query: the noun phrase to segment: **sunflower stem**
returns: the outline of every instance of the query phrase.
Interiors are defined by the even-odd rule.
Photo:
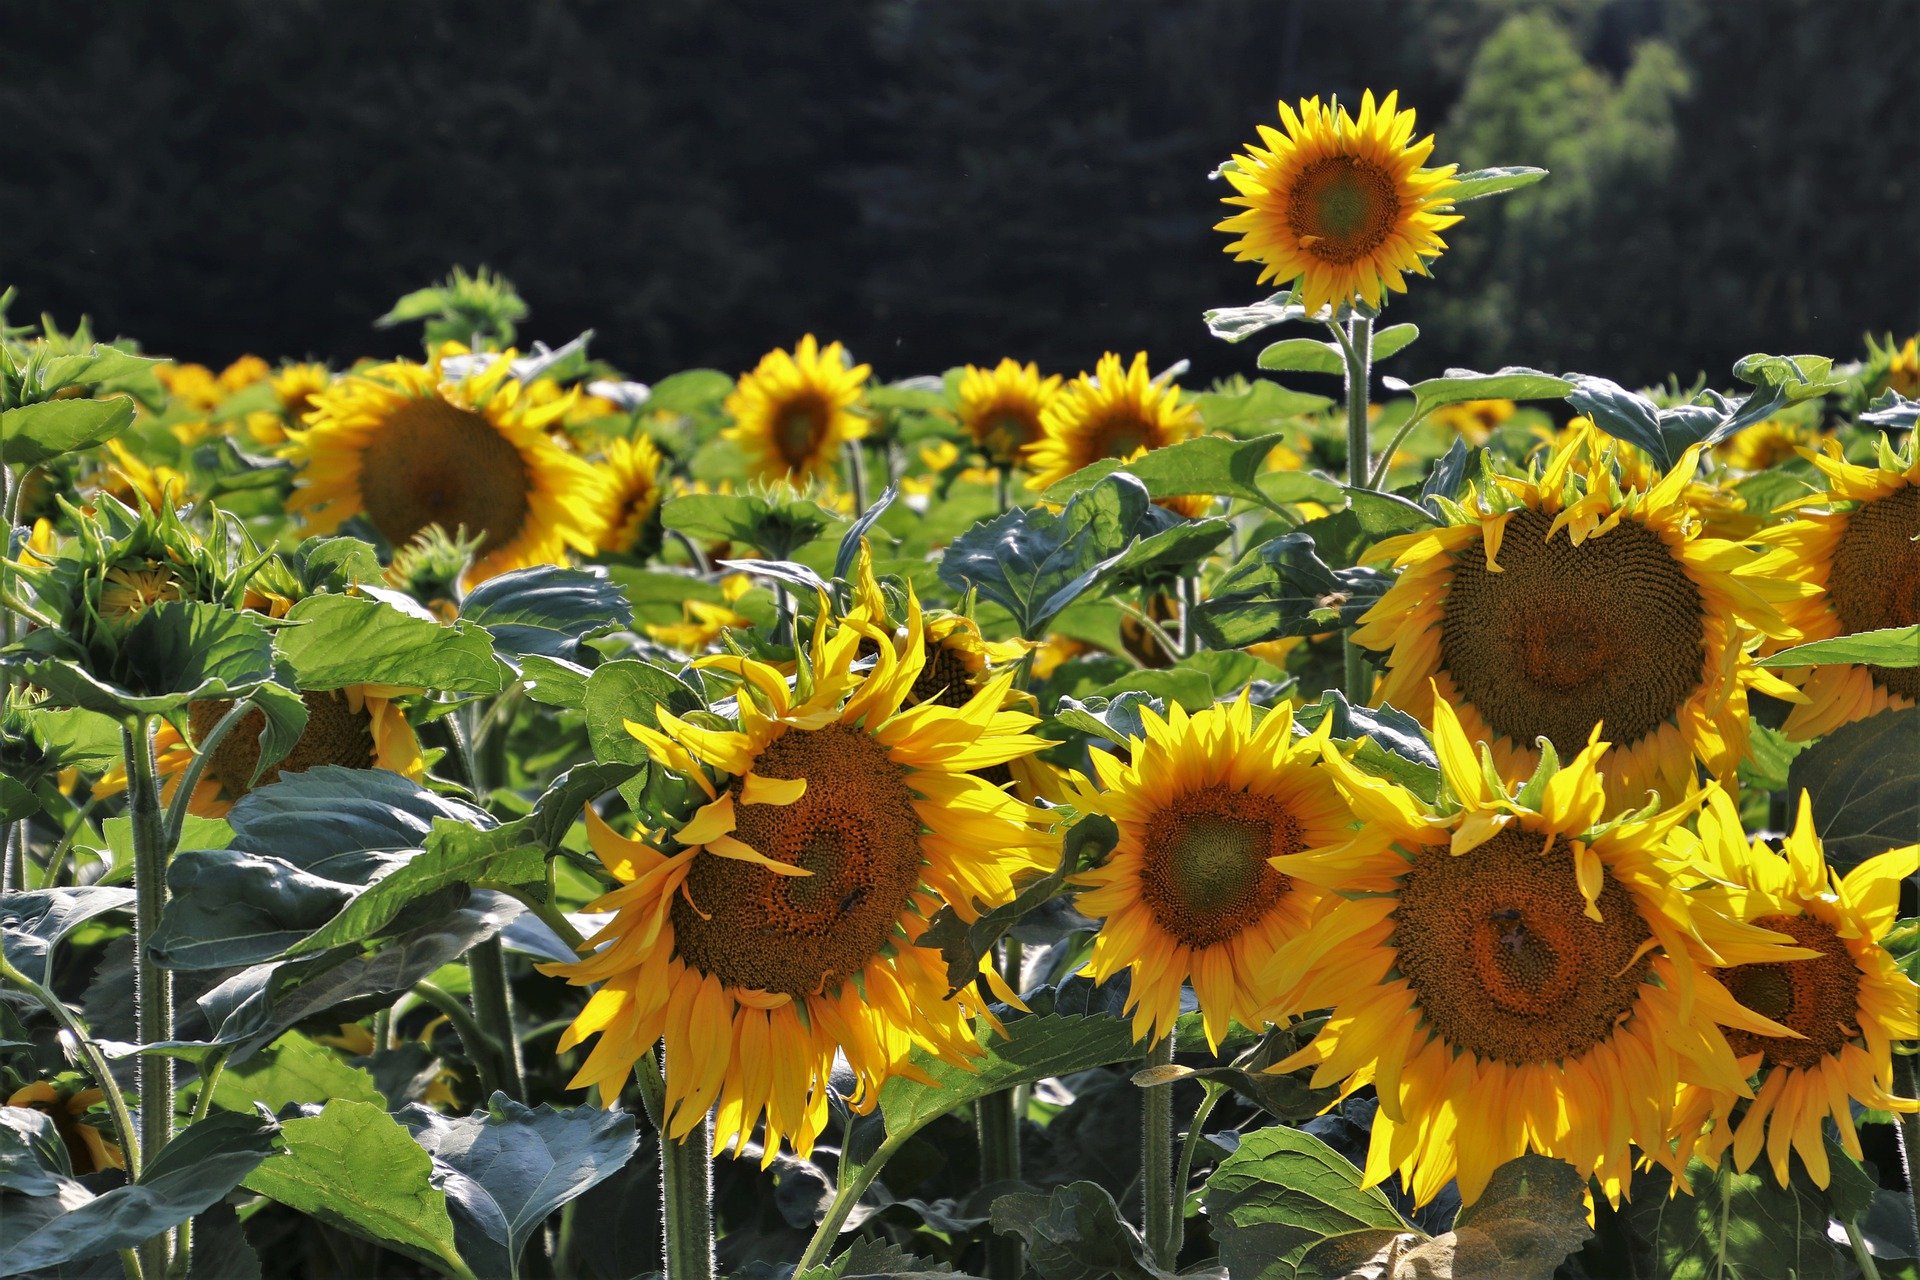
[[[414,984],[413,994],[442,1013],[448,1020],[474,1065],[483,1093],[490,1097],[493,1092],[502,1088],[498,1065],[504,1055],[464,1003],[451,993],[431,982],[424,981]]]
[[[1185,1214],[1185,1199],[1191,1182],[1192,1168],[1199,1144],[1203,1137],[1205,1124],[1215,1106],[1230,1090],[1225,1086],[1210,1082],[1203,1084],[1204,1096],[1193,1117],[1182,1143],[1174,1178],[1174,1207],[1170,1256],[1176,1260],[1184,1244]]]
[[[79,833],[85,826],[92,809],[105,798],[96,791],[79,807],[59,842],[48,856],[44,874],[42,888],[47,889],[58,887],[60,878],[64,875],[66,863]]]
[[[1020,1091],[1010,1088],[984,1097],[976,1103],[976,1122],[982,1188],[998,1183],[1019,1181],[1021,1177],[1020,1124]],[[1018,1236],[995,1233],[987,1241],[987,1280],[1019,1280],[1023,1274],[1023,1242]],[[1009,938],[1001,963],[1002,975],[1017,992],[1020,988],[1024,958],[1022,944]]]
[[[201,1067],[198,1092],[191,1111],[189,1123],[196,1124],[205,1119],[210,1110],[216,1088],[231,1052],[230,1047],[214,1051]],[[194,1219],[190,1217],[180,1224],[178,1230],[178,1245],[168,1271],[169,1280],[184,1280],[190,1268]]]
[[[468,954],[474,1014],[496,1056],[499,1087],[514,1101],[525,1101],[524,1069],[514,1028],[505,952],[500,940],[496,937],[476,945]]]
[[[715,1272],[711,1169],[712,1121],[709,1113],[684,1139],[674,1140],[661,1133],[665,1280],[713,1280]]]
[[[215,725],[203,741],[195,744],[193,756],[183,773],[167,809],[165,832],[170,849],[178,845],[194,792],[211,760],[225,739],[254,706],[249,698],[236,701]]]
[[[1147,1087],[1142,1095],[1143,1147],[1142,1167],[1143,1233],[1152,1260],[1163,1269],[1172,1269],[1176,1252],[1175,1234],[1178,1217],[1173,1183],[1172,1092],[1171,1083]],[[1171,1034],[1154,1043],[1144,1064],[1149,1068],[1170,1065],[1173,1060],[1173,1038]]]
[[[1413,430],[1427,415],[1426,411],[1415,411],[1408,416],[1381,452],[1378,461],[1373,464],[1367,487],[1378,490],[1383,484],[1394,456]]]
[[[1009,466],[1002,465],[996,469],[996,492],[998,511],[1004,515],[1011,507],[1011,470]]]
[[[1370,488],[1369,406],[1372,340],[1372,319],[1354,313],[1343,331],[1337,322],[1330,325],[1342,349],[1345,371],[1348,463],[1349,486],[1356,489]],[[1371,700],[1372,684],[1363,650],[1354,642],[1350,630],[1344,638],[1344,685],[1348,701],[1355,706],[1365,705]]]
[[[71,1039],[77,1053],[103,1094],[123,1155],[129,1180],[137,1181],[142,1167],[139,1135],[124,1095],[86,1025],[57,995],[18,969],[0,952],[0,978],[17,987],[42,1006]]]
[[[1847,1237],[1864,1280],[1880,1280],[1878,1269],[1870,1250],[1855,1221],[1849,1220],[1844,1224]]]
[[[1901,1161],[1906,1178],[1916,1234],[1920,1238],[1920,1113],[1896,1113]],[[1895,1080],[1900,1084],[1901,1096],[1912,1098],[1920,1097],[1920,1055],[1895,1055],[1893,1063]]]
[[[165,818],[160,805],[151,716],[132,717],[123,727],[123,750],[127,761],[129,818],[134,849],[135,925],[134,945],[137,1019],[140,1044],[151,1045],[173,1040],[174,1022],[171,973],[152,960],[147,943],[159,925],[167,894],[166,873],[171,850],[167,843]],[[173,1059],[167,1054],[145,1054],[138,1062],[142,1162],[151,1165],[172,1138],[176,1091]],[[166,1275],[170,1253],[169,1233],[162,1233],[140,1246],[146,1275],[156,1278]]]
[[[848,480],[854,506],[854,516],[856,520],[864,514],[867,506],[865,492],[865,464],[861,444],[857,441],[849,441],[844,445]]]

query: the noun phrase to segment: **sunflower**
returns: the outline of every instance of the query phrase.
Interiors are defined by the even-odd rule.
[[[857,1080],[850,1105],[870,1111],[886,1078],[913,1070],[906,1057],[915,1047],[962,1066],[979,1051],[970,1016],[980,1004],[970,993],[952,1001],[939,953],[913,945],[943,905],[967,921],[1012,895],[1014,877],[1050,865],[1056,852],[1034,826],[1035,811],[970,772],[1026,756],[1046,744],[1026,733],[1034,717],[999,709],[1012,674],[1001,675],[957,709],[933,702],[902,709],[925,664],[921,610],[911,597],[903,646],[860,617],[816,628],[793,685],[774,667],[736,654],[701,659],[700,666],[739,678],[737,730],[701,728],[661,711],[658,729],[627,725],[657,763],[694,781],[711,799],[663,845],[620,837],[589,809],[591,844],[619,886],[595,905],[616,915],[589,943],[600,948],[576,963],[542,967],[577,984],[601,984],[559,1042],[561,1051],[600,1035],[571,1087],[598,1086],[610,1106],[638,1058],[665,1036],[668,1136],[683,1139],[718,1101],[715,1149],[743,1149],[764,1114],[768,1162],[784,1139],[805,1156],[826,1122],[837,1053]],[[1012,997],[988,965],[981,976],[1002,999]]]
[[[289,452],[299,466],[289,507],[302,515],[308,534],[329,534],[354,515],[363,515],[393,547],[402,547],[430,524],[480,537],[480,549],[466,582],[470,586],[513,569],[564,562],[569,550],[591,555],[597,542],[600,481],[584,462],[555,445],[546,435],[547,424],[565,412],[565,401],[532,409],[511,374],[512,351],[500,355],[481,371],[456,382],[443,374],[442,361],[465,350],[449,342],[425,366],[401,360],[344,378],[314,397],[307,428],[293,432]]]
[[[1144,738],[1133,738],[1126,764],[1097,748],[1089,753],[1099,788],[1082,785],[1075,807],[1109,816],[1119,829],[1118,843],[1104,864],[1077,877],[1079,910],[1102,921],[1085,973],[1101,983],[1126,968],[1133,971],[1127,1006],[1137,1037],[1158,1040],[1169,1034],[1181,1010],[1182,984],[1192,983],[1210,1045],[1217,1047],[1232,1020],[1254,1028],[1290,978],[1273,979],[1329,897],[1273,869],[1271,858],[1347,845],[1352,815],[1319,761],[1332,720],[1311,737],[1294,737],[1292,707],[1283,701],[1255,727],[1252,705],[1244,692],[1238,700],[1189,715],[1175,703],[1165,719],[1143,710]]]
[[[110,495],[136,509],[142,506],[155,511],[179,505],[185,501],[186,477],[176,469],[163,464],[149,465],[132,452],[120,439],[105,442],[106,464],[84,482],[93,489]]]
[[[1042,378],[1035,364],[1022,365],[1010,358],[1004,358],[991,370],[966,365],[958,387],[960,420],[985,455],[998,467],[1018,466],[1024,450],[1042,436],[1044,414],[1060,392],[1062,380],[1058,374]]]
[[[83,1176],[107,1169],[125,1169],[125,1157],[120,1147],[102,1135],[96,1126],[82,1122],[87,1112],[102,1102],[104,1094],[98,1087],[66,1092],[47,1081],[35,1081],[13,1092],[3,1105],[37,1111],[49,1117],[68,1154],[69,1163],[75,1176]]]
[[[1041,438],[1026,446],[1026,463],[1034,473],[1028,487],[1037,492],[1091,464],[1107,459],[1132,460],[1151,450],[1182,442],[1198,433],[1200,424],[1196,408],[1181,404],[1181,389],[1170,380],[1150,378],[1147,353],[1138,352],[1129,366],[1115,352],[1102,355],[1092,376],[1081,372],[1043,411]],[[1212,500],[1202,494],[1166,500],[1163,505],[1191,516],[1208,510]]]
[[[1738,432],[1715,446],[1713,452],[1716,459],[1734,470],[1745,472],[1761,472],[1795,458],[1799,448],[1816,445],[1821,435],[1816,425],[1782,418],[1769,418]]]
[[[719,583],[723,604],[688,598],[681,600],[682,622],[667,624],[647,624],[645,630],[651,639],[687,654],[698,654],[710,647],[726,630],[749,628],[752,624],[750,619],[731,608],[752,586],[751,578],[743,574],[731,574]]]
[[[168,392],[171,399],[181,406],[203,414],[217,407],[224,399],[227,393],[212,370],[201,364],[188,362],[156,365],[153,370],[156,378]]]
[[[1430,414],[1430,421],[1457,435],[1472,447],[1485,444],[1494,431],[1518,411],[1514,401],[1507,399],[1488,399],[1467,401],[1439,407]]]
[[[1920,454],[1910,437],[1901,453],[1881,436],[1876,466],[1849,463],[1831,440],[1823,453],[1805,453],[1829,480],[1824,494],[1809,500],[1817,508],[1760,535],[1760,539],[1791,557],[1784,571],[1809,586],[1813,593],[1795,602],[1788,616],[1803,639],[1811,640],[1920,623],[1920,479]],[[1889,708],[1912,707],[1920,700],[1920,667],[1895,668],[1830,663],[1789,673],[1805,698],[1791,712],[1783,728],[1790,738],[1807,739],[1822,736],[1843,724]]]
[[[312,407],[314,398],[331,384],[332,374],[325,364],[318,363],[290,363],[271,373],[269,379],[279,403],[277,412],[255,412],[247,415],[246,427],[257,444],[275,446],[285,443],[289,426],[298,427]]]
[[[741,448],[757,478],[804,481],[833,470],[846,443],[864,438],[869,428],[866,420],[854,411],[872,369],[866,364],[852,366],[838,341],[820,349],[813,335],[804,335],[792,353],[778,349],[765,355],[754,370],[742,376],[722,406],[735,423],[721,435]]]
[[[1437,699],[1455,708],[1471,739],[1490,743],[1499,773],[1510,781],[1528,776],[1540,759],[1540,738],[1571,757],[1602,722],[1618,747],[1610,757],[1606,791],[1615,807],[1638,807],[1652,790],[1672,800],[1696,784],[1696,761],[1728,783],[1747,747],[1747,697],[1750,687],[1792,699],[1792,688],[1753,663],[1749,650],[1761,634],[1790,642],[1794,635],[1776,606],[1810,590],[1783,577],[1785,556],[1706,536],[1686,495],[1700,451],[1696,445],[1656,485],[1624,487],[1591,432],[1573,431],[1524,477],[1502,476],[1445,508],[1449,521],[1438,528],[1385,540],[1369,554],[1403,571],[1352,633],[1357,644],[1389,654],[1376,699],[1426,720]]]
[[[1563,767],[1552,756],[1517,795],[1494,785],[1446,700],[1434,703],[1434,739],[1448,800],[1431,806],[1392,781],[1369,776],[1329,749],[1324,760],[1342,794],[1378,844],[1279,859],[1279,872],[1347,895],[1314,928],[1305,957],[1313,966],[1301,1003],[1333,1009],[1317,1039],[1272,1071],[1315,1066],[1314,1087],[1374,1085],[1380,1101],[1364,1173],[1369,1186],[1396,1170],[1419,1204],[1457,1177],[1463,1203],[1476,1200],[1496,1167],[1530,1150],[1569,1162],[1617,1202],[1633,1171],[1629,1143],[1671,1159],[1666,1138],[1677,1085],[1684,1081],[1745,1095],[1747,1086],[1721,1027],[1777,1035],[1782,1028],[1739,1004],[1713,974],[1712,966],[1788,959],[1804,954],[1767,931],[1702,908],[1684,890],[1669,837],[1698,799],[1599,825],[1606,806],[1601,772],[1611,764],[1598,734]]]
[[[1726,1036],[1744,1071],[1759,1073],[1759,1087],[1737,1122],[1730,1119],[1736,1096],[1706,1088],[1683,1089],[1676,1119],[1683,1160],[1698,1140],[1702,1157],[1715,1164],[1730,1145],[1737,1170],[1746,1171],[1764,1146],[1779,1184],[1788,1184],[1789,1151],[1797,1151],[1816,1185],[1825,1188],[1831,1176],[1822,1125],[1830,1117],[1847,1154],[1863,1160],[1849,1100],[1886,1111],[1920,1111],[1920,1101],[1892,1094],[1892,1042],[1920,1039],[1920,988],[1897,967],[1880,940],[1896,920],[1901,880],[1920,871],[1920,844],[1889,850],[1864,861],[1842,879],[1829,870],[1804,791],[1794,829],[1784,842],[1783,857],[1756,840],[1749,849],[1734,803],[1722,793],[1714,796],[1700,824],[1700,856],[1738,918],[1790,937],[1814,956],[1783,963],[1744,964],[1724,973],[1725,984],[1739,1002],[1795,1032],[1791,1039],[1735,1030]]]
[[[1427,262],[1447,248],[1439,233],[1461,219],[1446,212],[1456,166],[1421,168],[1434,149],[1432,136],[1413,142],[1414,110],[1397,111],[1397,92],[1378,103],[1367,91],[1357,120],[1338,104],[1326,105],[1318,97],[1301,101],[1298,115],[1284,102],[1278,104],[1283,130],[1259,126],[1263,146],[1251,145],[1222,171],[1239,194],[1222,199],[1243,209],[1215,226],[1240,237],[1225,247],[1237,260],[1262,263],[1259,281],[1297,282],[1307,313],[1361,299],[1377,309],[1387,289],[1405,293],[1403,273],[1428,274]]]
[[[1869,357],[1865,369],[1867,392],[1873,396],[1890,389],[1910,399],[1920,394],[1920,335],[1910,337],[1898,344],[1889,333],[1883,348],[1868,336]]]
[[[266,361],[257,356],[246,354],[236,359],[217,375],[216,382],[220,390],[228,396],[270,378],[272,372],[271,367]]]
[[[651,439],[643,434],[608,441],[598,465],[605,479],[600,551],[618,554],[633,554],[640,545],[654,512],[658,509],[662,496],[660,477],[661,455]]]

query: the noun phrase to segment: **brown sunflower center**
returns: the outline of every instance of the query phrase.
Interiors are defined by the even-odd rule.
[[[1216,785],[1183,793],[1153,814],[1143,834],[1141,894],[1159,926],[1193,949],[1224,942],[1261,919],[1291,890],[1291,880],[1270,865],[1269,858],[1301,851],[1306,846],[1299,822],[1278,799]]]
[[[1609,740],[1629,746],[1667,724],[1699,686],[1705,671],[1704,608],[1701,593],[1660,535],[1631,519],[1574,547],[1564,528],[1546,540],[1552,517],[1524,507],[1512,514],[1498,557],[1503,572],[1489,572],[1478,541],[1455,553],[1442,623],[1440,661],[1464,699],[1480,712],[1494,731],[1526,746],[1545,736],[1564,757],[1583,748],[1595,724],[1604,722]]]
[[[1133,412],[1119,412],[1107,416],[1092,424],[1089,430],[1086,463],[1109,458],[1128,458],[1144,447],[1150,447],[1156,442],[1157,434],[1150,425]]]
[[[530,473],[520,451],[480,413],[453,405],[435,397],[411,398],[392,412],[364,449],[358,486],[368,519],[396,549],[433,524],[450,533],[462,527],[480,540],[482,554],[506,545],[519,533],[529,514]]]
[[[1400,198],[1394,174],[1376,163],[1354,156],[1331,156],[1304,166],[1293,186],[1287,214],[1289,227],[1306,252],[1326,262],[1344,265],[1371,254],[1389,238],[1400,215]]]
[[[1778,963],[1740,965],[1727,970],[1722,977],[1731,994],[1744,1006],[1803,1035],[1804,1040],[1765,1036],[1738,1029],[1727,1029],[1725,1037],[1737,1058],[1757,1052],[1765,1054],[1764,1064],[1808,1069],[1837,1054],[1858,1029],[1859,971],[1843,940],[1829,924],[1809,916],[1775,915],[1753,921],[1757,926],[1790,935],[1798,945],[1821,953],[1818,957]]]
[[[1602,920],[1588,918],[1570,852],[1563,842],[1542,854],[1543,836],[1510,827],[1470,852],[1455,857],[1444,845],[1422,849],[1404,878],[1395,917],[1396,966],[1412,988],[1427,1027],[1451,1045],[1488,1060],[1524,1065],[1579,1057],[1608,1038],[1633,1007],[1652,960],[1635,954],[1651,934],[1630,893],[1608,874],[1596,902]]]
[[[1832,557],[1828,586],[1833,609],[1847,633],[1910,625],[1920,621],[1920,540],[1920,485],[1910,485],[1862,505],[1850,514]],[[1868,667],[1874,683],[1902,697],[1920,699],[1920,667],[1896,668]]]
[[[929,640],[926,647],[925,663],[910,690],[904,704],[911,707],[931,700],[945,707],[957,708],[965,706],[973,695],[972,672],[963,653],[952,645]]]
[[[300,739],[284,759],[264,771],[257,785],[268,785],[287,773],[299,773],[323,764],[370,769],[376,756],[371,717],[365,709],[353,711],[345,695],[339,691],[303,692],[309,719]],[[260,755],[259,735],[265,724],[259,711],[250,711],[224,736],[206,767],[230,801],[248,793]],[[189,723],[194,741],[203,741],[233,705],[227,700],[201,700],[189,704]]]
[[[733,986],[804,997],[833,988],[860,971],[887,945],[921,878],[921,824],[905,779],[907,773],[871,735],[855,727],[835,724],[816,730],[789,729],[759,753],[753,772],[772,778],[805,778],[809,786],[793,805],[737,804],[735,837],[769,858],[808,869],[809,877],[782,876],[752,864],[709,855],[698,857],[671,909],[677,952],[686,963]]]
[[[776,449],[789,470],[801,470],[812,463],[815,455],[826,435],[831,421],[831,411],[828,405],[816,395],[808,393],[796,397],[781,407],[773,422],[772,437]]]
[[[1034,414],[1010,408],[1002,408],[992,412],[985,417],[979,429],[978,439],[995,458],[1003,460],[1014,458],[1027,445],[1040,437],[1040,427]]]

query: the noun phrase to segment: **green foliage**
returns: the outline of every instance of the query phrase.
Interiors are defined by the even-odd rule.
[[[1758,665],[1777,669],[1827,664],[1867,664],[1889,668],[1907,668],[1920,665],[1920,624],[1857,633],[1805,643],[1758,660]]]
[[[290,666],[303,690],[324,690],[365,683],[432,688],[450,692],[489,694],[503,687],[502,669],[483,630],[469,621],[446,626],[426,615],[406,612],[387,601],[363,596],[317,595],[297,602],[287,614],[287,625],[276,632],[275,649]]]
[[[1920,707],[1886,711],[1842,726],[1793,759],[1788,771],[1788,792],[1797,798],[1803,790],[1810,799],[1815,829],[1820,836],[1830,865],[1842,872],[1883,850],[1912,842],[1920,824],[1920,757],[1912,748],[1920,738]]]
[[[1027,1263],[1042,1280],[1170,1280],[1172,1274],[1154,1265],[1139,1232],[1125,1220],[1110,1194],[1098,1184],[1082,1181],[1054,1189],[1048,1194],[1013,1193],[999,1197],[993,1204],[991,1221],[996,1232],[1019,1235],[1027,1244]]]

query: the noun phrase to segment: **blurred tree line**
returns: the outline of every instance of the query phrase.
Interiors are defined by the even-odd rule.
[[[737,370],[805,330],[843,339],[890,377],[1015,354],[1070,373],[1109,348],[1195,359],[1197,376],[1247,369],[1252,353],[1221,347],[1200,327],[1200,311],[1264,294],[1223,252],[1213,166],[1273,117],[1276,98],[1395,87],[1462,166],[1544,163],[1555,177],[1519,196],[1473,207],[1431,283],[1392,310],[1424,325],[1413,371],[1517,362],[1641,381],[1704,370],[1718,379],[1747,350],[1855,352],[1863,331],[1920,328],[1920,233],[1914,143],[1920,36],[1914,0],[856,0],[800,4],[755,0],[462,0],[100,0],[86,7],[0,0],[0,281],[20,285],[22,306],[137,336],[152,349],[215,362],[245,351],[345,358],[402,344],[367,327],[396,296],[462,263],[504,270],[533,305],[529,334],[557,341],[591,325],[599,353],[644,378],[695,364]]]

